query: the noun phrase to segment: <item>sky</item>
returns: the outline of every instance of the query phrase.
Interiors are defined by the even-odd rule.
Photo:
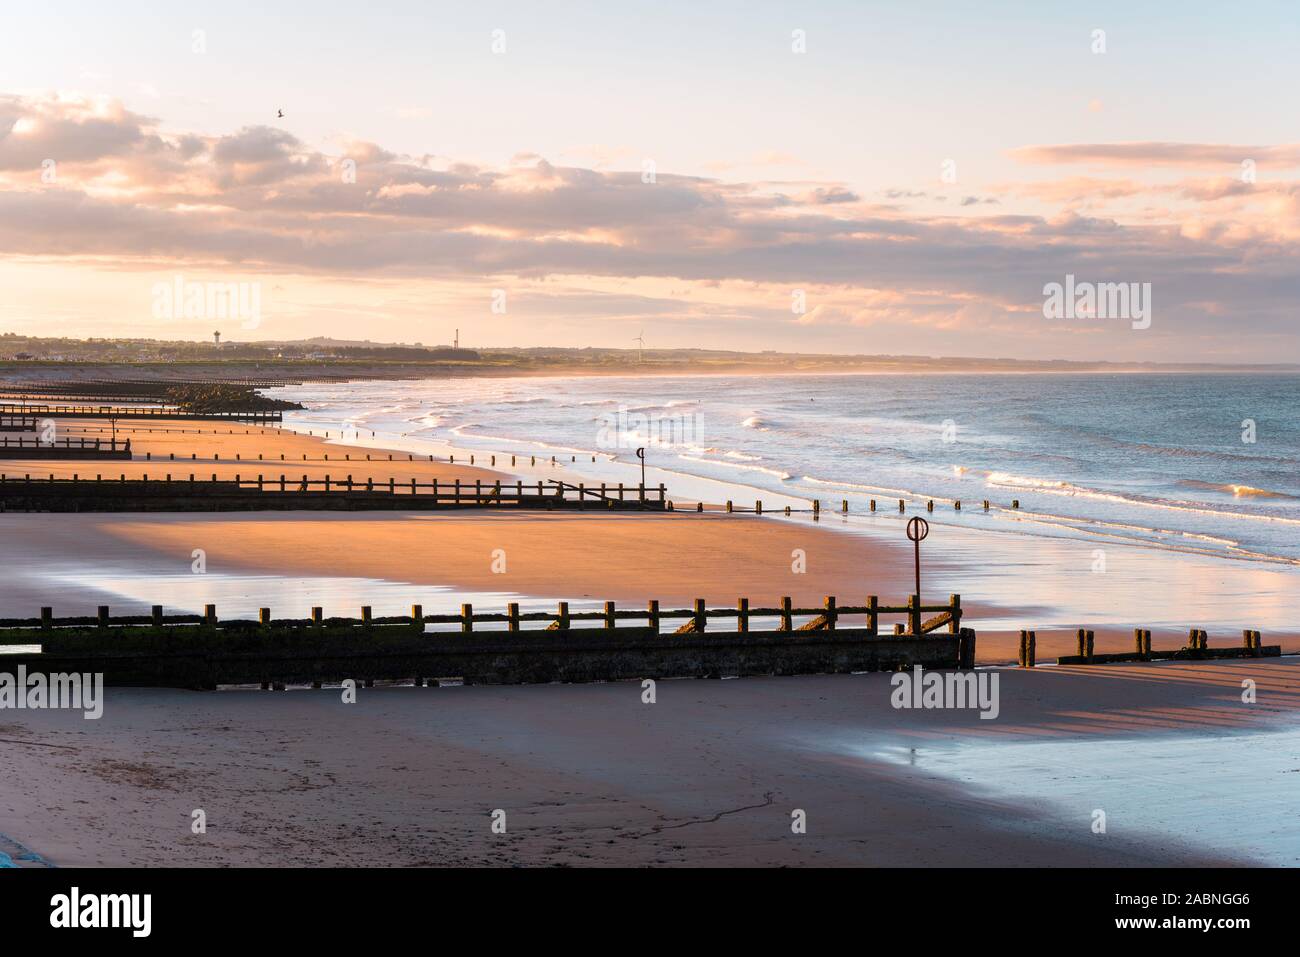
[[[0,321],[0,333],[242,340],[320,336],[381,341],[500,346],[696,347],[809,352],[1138,360],[1300,362],[1295,306],[1300,287],[1300,137],[1294,124],[1300,79],[1300,10],[1292,3],[632,3],[52,3],[11,5],[0,18]],[[1060,317],[1046,307],[1052,286],[1120,285]],[[245,311],[224,317],[204,293],[243,285]]]

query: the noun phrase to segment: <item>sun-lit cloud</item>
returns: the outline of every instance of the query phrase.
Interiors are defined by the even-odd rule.
[[[1070,273],[1101,281],[1151,282],[1165,326],[1143,343],[1178,334],[1187,342],[1230,335],[1246,325],[1270,343],[1287,332],[1300,284],[1298,189],[1290,180],[1236,180],[1222,168],[1252,157],[1262,170],[1300,164],[1300,147],[1151,143],[1038,145],[1012,151],[1015,160],[1047,169],[1043,178],[934,192],[884,184],[872,199],[842,182],[725,179],[657,169],[651,177],[634,158],[624,169],[565,164],[523,149],[502,167],[405,154],[365,140],[337,138],[328,152],[276,127],[176,131],[111,99],[72,95],[0,96],[0,254],[78,270],[93,260],[95,272],[200,271],[298,277],[301,283],[379,282],[391,301],[478,310],[492,287],[509,287],[516,294],[509,324],[646,320],[719,326],[748,319],[767,335],[822,335],[838,328],[905,336],[908,330],[991,337],[1015,347],[1068,352],[1074,330],[1041,322],[1042,286]],[[1062,164],[1123,169],[1117,177],[1053,173]],[[790,310],[793,289],[805,290],[808,310]],[[767,156],[775,165],[795,165],[790,155]],[[1176,178],[1149,176],[1150,169],[1172,169]]]

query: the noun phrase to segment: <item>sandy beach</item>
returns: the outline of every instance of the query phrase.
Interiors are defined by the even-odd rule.
[[[1252,863],[1252,855],[1155,827],[1118,825],[1101,841],[1088,828],[1086,812],[984,791],[933,771],[926,755],[959,754],[974,743],[1042,741],[1079,742],[1239,734],[1292,722],[1300,697],[1295,659],[1002,671],[1002,718],[988,723],[972,712],[898,710],[890,707],[887,674],[660,683],[655,705],[642,704],[639,682],[527,687],[375,687],[348,706],[331,690],[193,692],[111,689],[102,721],[64,712],[0,714],[0,835],[58,865],[728,865],[1224,865]],[[796,604],[818,605],[826,594],[857,603],[871,593],[900,602],[910,589],[911,553],[902,543],[840,532],[824,523],[709,512],[640,515],[461,513],[0,514],[0,542],[23,566],[0,581],[4,614],[32,614],[45,603],[61,614],[85,613],[108,599],[117,613],[176,602],[166,578],[190,574],[193,550],[202,549],[210,576],[248,576],[271,602],[290,582],[347,578],[489,594],[683,605],[700,596],[714,605],[791,595]],[[138,459],[129,463],[4,462],[6,474],[247,474],[296,473],[494,482],[505,473],[341,444],[272,429],[220,427],[196,434],[156,426],[131,433]],[[1015,632],[980,629],[978,661],[1004,665],[1015,659]],[[1074,633],[1058,629],[1038,634],[1039,661],[1074,651]],[[968,620],[1033,614],[967,597]],[[954,565],[927,564],[927,585],[946,598]],[[1101,629],[1097,651],[1130,651],[1130,633]],[[1262,705],[1245,709],[1237,694],[1245,676],[1261,687]],[[208,815],[207,835],[189,833],[190,814],[199,807]],[[808,834],[791,834],[791,813],[807,811]],[[506,811],[508,835],[492,834],[489,815]],[[1156,646],[1178,646],[1185,634],[1157,633]],[[1268,637],[1295,652],[1294,634]]]

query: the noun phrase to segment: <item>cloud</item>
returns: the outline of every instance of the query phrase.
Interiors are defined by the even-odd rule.
[[[162,131],[158,121],[99,98],[2,96],[0,100],[0,255],[115,261],[120,269],[183,263],[342,278],[381,277],[471,283],[562,280],[572,286],[682,284],[687,288],[748,288],[744,302],[779,315],[791,326],[898,324],[954,330],[1032,321],[1045,285],[1071,273],[1086,281],[1152,282],[1160,321],[1191,335],[1287,330],[1300,286],[1297,192],[1279,183],[1250,189],[1212,179],[1153,185],[1079,177],[1002,191],[1003,200],[1023,194],[1049,210],[998,212],[995,197],[959,196],[961,215],[917,214],[862,203],[860,195],[839,183],[732,182],[659,170],[650,184],[641,173],[561,165],[524,150],[504,169],[402,155],[370,142],[343,142],[339,154],[327,154],[280,129],[256,125],[226,133]],[[1189,165],[1239,156],[1238,147],[1150,143],[1027,147],[1014,155],[1030,162]],[[1100,202],[1140,199],[1144,188],[1181,208],[1130,215],[1075,205],[1082,197]],[[821,298],[802,319],[788,313],[790,288],[816,290]],[[1296,147],[1254,148],[1259,165],[1280,161]],[[55,182],[40,181],[41,160],[59,163]],[[908,191],[886,190],[886,197],[912,197]]]
[[[1287,168],[1300,166],[1300,143],[1275,146],[1164,142],[1126,142],[1118,143],[1052,145],[1026,146],[1010,151],[1010,157],[1024,163],[1060,165],[1067,164],[1126,167],[1220,167],[1224,165],[1239,166],[1245,159],[1254,159],[1258,164]]]

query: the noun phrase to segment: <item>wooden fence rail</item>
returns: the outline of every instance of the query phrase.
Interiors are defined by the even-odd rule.
[[[618,630],[620,622],[641,622],[654,632],[661,632],[665,623],[682,622],[672,634],[697,634],[709,631],[708,621],[736,620],[735,632],[749,634],[754,619],[778,619],[777,632],[835,631],[838,627],[862,627],[848,619],[863,617],[867,635],[878,636],[882,617],[903,617],[890,634],[904,638],[943,630],[950,635],[960,634],[961,596],[952,594],[946,604],[925,605],[910,595],[906,605],[882,605],[876,596],[869,596],[863,605],[841,606],[834,596],[827,596],[820,607],[796,607],[788,595],[772,606],[752,606],[748,598],[739,598],[735,607],[708,607],[705,599],[696,599],[691,608],[662,608],[658,600],[650,600],[644,609],[620,608],[612,600],[595,610],[571,610],[569,601],[560,601],[555,611],[520,612],[518,603],[510,603],[504,612],[475,611],[471,603],[462,604],[459,613],[425,614],[421,605],[413,605],[409,616],[373,617],[371,606],[362,606],[360,618],[323,618],[323,609],[315,606],[307,619],[272,619],[269,607],[260,610],[257,625],[354,627],[359,628],[399,626],[423,631],[424,624],[458,625],[463,633],[472,633],[479,624],[507,624],[507,631],[518,631],[522,622],[546,623],[549,630],[569,629],[574,622],[600,622],[606,630]],[[149,616],[111,616],[109,606],[98,606],[96,617],[54,617],[52,607],[42,607],[37,618],[0,618],[0,644],[31,640],[32,633],[91,626],[101,629],[199,624],[219,625],[216,606],[208,604],[202,616],[193,614],[167,615],[162,605],[153,605]],[[918,616],[927,612],[941,612],[936,617],[922,623]],[[252,624],[246,621],[233,621],[226,624]]]
[[[0,435],[0,458],[17,459],[132,459],[130,438],[124,441],[80,438],[63,438],[46,441],[36,438],[12,438]]]
[[[193,473],[186,476],[167,473],[161,478],[96,475],[92,478],[75,475],[71,478],[19,476],[0,473],[0,505],[11,510],[125,511],[209,508],[231,510],[298,508],[397,509],[456,507],[500,507],[638,510],[663,510],[671,507],[664,486],[589,486],[558,481],[521,482],[441,481],[356,479],[352,477],[267,476],[203,479]]]
[[[282,422],[282,412],[278,410],[203,412],[182,411],[175,408],[155,408],[143,406],[110,407],[98,406],[38,405],[0,403],[0,414],[11,415],[32,415],[54,418],[149,419],[214,420],[262,424]]]

